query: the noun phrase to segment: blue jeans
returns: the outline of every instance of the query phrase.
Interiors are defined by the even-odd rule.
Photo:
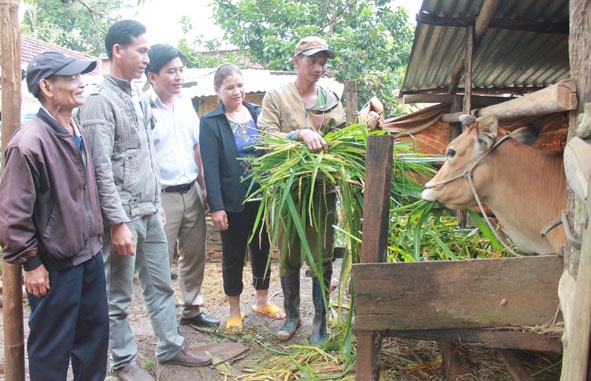
[[[114,252],[111,243],[110,229],[105,232],[103,245],[109,314],[110,330],[109,345],[111,352],[111,368],[116,369],[126,365],[135,358],[138,348],[130,327],[128,316],[133,294],[133,279],[136,272],[141,289],[154,332],[157,337],[156,356],[158,360],[165,361],[177,354],[184,342],[184,338],[178,334],[174,294],[171,284],[167,242],[160,214],[157,212],[126,223],[134,235],[136,246],[135,256],[121,256]]]
[[[109,330],[103,261],[102,255],[99,253],[91,259],[77,266],[63,270],[49,270],[50,288],[46,296],[38,297],[28,294],[30,308],[28,346],[30,381],[51,380],[66,380],[70,360],[75,380],[104,381],[106,374]]]

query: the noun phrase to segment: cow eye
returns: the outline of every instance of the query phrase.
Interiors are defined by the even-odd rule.
[[[454,149],[450,148],[448,148],[447,151],[446,156],[447,154],[447,158],[453,158],[455,156],[456,152]]]

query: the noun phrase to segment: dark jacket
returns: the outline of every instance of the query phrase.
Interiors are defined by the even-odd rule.
[[[80,152],[74,137],[44,110],[40,109],[36,117],[15,133],[6,150],[3,168],[4,173],[0,187],[0,243],[4,260],[9,263],[22,264],[27,272],[43,264],[48,269],[66,269],[85,262],[100,252],[103,226],[93,165],[87,150],[86,159]],[[83,141],[85,136],[81,130]]]
[[[225,107],[221,103],[218,107],[202,116],[200,120],[200,147],[204,171],[204,178],[206,186],[208,202],[211,212],[222,210],[234,213],[238,213],[244,210],[244,201],[250,184],[241,181],[244,175],[244,171],[238,159],[238,151],[232,130],[225,114]],[[256,123],[261,110],[260,106],[249,103],[243,102],[250,112],[255,123]]]

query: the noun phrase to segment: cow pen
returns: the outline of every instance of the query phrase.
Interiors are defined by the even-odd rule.
[[[566,218],[570,239],[563,246],[558,256],[527,257],[446,263],[385,263],[388,222],[387,216],[389,183],[392,140],[381,136],[368,143],[367,171],[361,263],[354,265],[352,274],[356,300],[355,330],[357,338],[356,380],[378,380],[382,338],[389,336],[437,341],[441,343],[447,380],[455,380],[467,371],[455,353],[458,345],[474,345],[498,349],[515,380],[531,380],[532,376],[523,370],[512,355],[513,350],[524,349],[547,352],[562,352],[562,381],[590,379],[589,365],[591,318],[591,226],[588,222],[591,211],[588,163],[591,159],[591,62],[587,53],[591,38],[590,0],[500,2],[496,0],[468,3],[448,1],[423,0],[417,23],[412,55],[401,92],[406,103],[439,103],[440,110],[447,108],[438,118],[437,134],[448,142],[461,133],[457,117],[462,113],[478,116],[491,113],[510,124],[526,116],[558,115],[566,121],[568,133],[563,141],[552,140],[565,150],[566,175],[568,180]],[[442,122],[449,123],[448,136],[441,127]],[[511,94],[503,100],[498,94]],[[567,325],[560,322],[562,312]],[[558,297],[564,310],[558,309]]]
[[[375,136],[368,141],[367,174],[364,207],[361,263],[353,265],[352,280],[356,298],[355,330],[357,338],[356,380],[379,380],[379,362],[381,342],[383,336],[439,341],[442,347],[446,380],[454,380],[466,371],[461,360],[455,354],[455,345],[472,345],[499,349],[513,376],[525,373],[512,358],[510,349],[529,350],[560,353],[562,349],[560,338],[562,331],[557,317],[559,302],[556,291],[563,268],[562,257],[554,255],[496,259],[405,263],[385,263],[389,225],[388,221],[390,182],[383,172],[391,173],[393,138],[385,136]],[[519,376],[520,381],[529,378]]]

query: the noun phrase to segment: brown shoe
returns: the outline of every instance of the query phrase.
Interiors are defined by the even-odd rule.
[[[137,363],[136,358],[129,362],[129,363],[122,367],[113,370],[115,374],[121,381],[154,381],[154,378],[144,369]]]
[[[166,364],[171,364],[192,367],[204,366],[208,365],[212,363],[212,359],[208,356],[195,353],[186,345],[183,345],[178,353],[170,359],[165,361],[160,361],[161,363]]]

